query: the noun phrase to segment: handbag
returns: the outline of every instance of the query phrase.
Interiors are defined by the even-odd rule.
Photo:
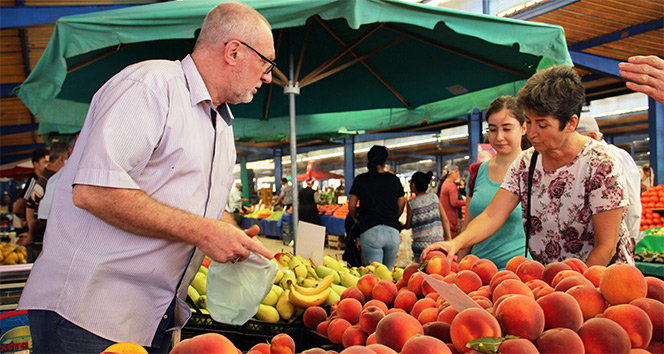
[[[532,156],[529,168],[528,177],[527,189],[528,201],[527,213],[525,229],[525,257],[529,256],[528,255],[529,247],[529,242],[531,226],[531,202],[532,198],[531,194],[533,177],[539,152],[535,150]]]

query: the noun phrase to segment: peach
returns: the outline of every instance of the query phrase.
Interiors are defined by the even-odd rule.
[[[645,278],[647,285],[647,293],[646,297],[654,299],[664,303],[664,281],[658,278],[651,276],[646,276]]]
[[[352,298],[357,299],[362,305],[366,302],[364,294],[356,287],[355,286],[351,286],[342,292],[342,293],[340,297],[341,300],[348,298]]]
[[[571,269],[576,271],[582,274],[583,273],[588,269],[588,266],[581,260],[577,258],[568,258],[570,259],[566,259],[562,262],[564,263],[571,267]]]
[[[366,342],[368,335],[360,327],[352,326],[345,330],[342,336],[342,344],[344,348],[346,348],[358,345],[364,346]]]
[[[472,297],[474,295],[479,295],[487,298],[491,298],[491,293],[490,286],[488,285],[483,285],[477,290],[468,294],[468,295]]]
[[[445,253],[441,251],[430,251],[427,256],[424,260],[429,260],[433,258],[434,257],[439,257],[445,259],[446,259],[447,256],[446,253]]]
[[[300,354],[329,354],[327,351],[321,348],[311,348],[309,349],[305,350]],[[247,354],[254,354],[250,352],[245,353]],[[266,354],[270,354],[269,352],[267,353],[263,353]]]
[[[374,343],[372,344],[367,344],[367,347],[375,352],[375,354],[399,354],[396,352],[392,349],[386,346],[381,344]],[[375,334],[374,337],[375,339]]]
[[[503,342],[500,346],[498,352],[502,354],[521,354],[525,353],[532,354],[539,354],[539,352],[535,345],[530,341],[526,339],[510,339]]]
[[[387,315],[393,313],[406,313],[403,309],[397,308],[390,308],[385,314]]]
[[[516,279],[506,279],[499,284],[494,290],[492,296],[492,300],[495,304],[498,299],[502,296],[508,294],[521,294],[529,296],[534,299],[533,293],[529,287],[521,281]]]
[[[482,281],[482,285],[488,285],[493,277],[498,271],[498,269],[494,262],[488,259],[479,259],[472,265],[470,270],[478,274]]]
[[[446,343],[451,343],[450,330],[450,325],[451,324],[439,321],[433,321],[435,322],[430,322],[423,325],[423,329],[424,335],[431,336],[439,339]]]
[[[493,305],[492,301],[485,297],[477,297],[472,299],[483,308],[486,309],[492,307]]]
[[[567,328],[555,328],[544,331],[535,342],[536,346],[540,353],[545,354],[556,354],[579,353],[585,353],[584,345],[582,340],[576,332]]]
[[[436,304],[437,303],[433,300],[425,297],[417,301],[414,305],[410,313],[414,318],[418,318],[421,312],[426,308],[435,308]]]
[[[474,272],[470,270],[462,270],[457,273],[454,280],[454,284],[465,293],[467,294],[478,289],[482,286],[482,281],[480,277]]]
[[[652,323],[647,313],[642,309],[634,305],[628,304],[621,304],[609,307],[604,312],[603,317],[612,320],[620,325],[627,333],[630,339],[632,349],[633,348],[646,348],[651,340],[653,329]]]
[[[372,298],[384,302],[388,307],[392,306],[398,292],[396,285],[392,281],[386,280],[380,280],[374,287],[372,291]]]
[[[542,280],[546,282],[548,285],[552,286],[552,282],[554,278],[557,273],[563,270],[569,270],[573,269],[567,264],[562,262],[551,262],[546,265],[543,270],[542,275]]]
[[[460,262],[458,262],[457,272],[464,270],[470,270],[472,266],[475,262],[479,260],[479,256],[478,258],[477,256],[472,254],[469,254],[462,258]]]
[[[361,329],[365,332],[369,334],[374,332],[379,321],[385,316],[385,312],[380,308],[376,306],[370,306],[362,310],[359,319],[359,325]]]
[[[471,349],[466,346],[468,342],[479,338],[488,336],[501,337],[502,334],[500,326],[496,318],[483,309],[475,308],[469,308],[460,312],[453,320],[450,329],[450,335],[454,346],[461,354]]]
[[[285,333],[281,333],[276,335],[271,339],[270,344],[270,354],[291,354],[295,353],[295,343],[292,337]],[[211,353],[215,351],[206,351],[200,350],[191,352],[206,352]]]
[[[555,291],[554,288],[553,288],[548,285],[543,285],[532,290],[533,295],[536,300]]]
[[[402,277],[406,283],[407,284],[412,274],[417,273],[417,272],[420,267],[420,263],[414,262],[413,262],[404,268],[404,272]]]
[[[354,346],[344,349],[340,354],[374,354],[376,353],[372,350],[363,346]]]
[[[560,291],[564,292],[573,287],[579,285],[586,285],[594,287],[592,283],[582,275],[574,276],[567,277],[561,280],[554,288],[556,291]]]
[[[529,259],[523,256],[515,256],[507,262],[505,269],[511,271],[516,274],[516,271],[520,264]]]
[[[558,328],[556,327],[569,328],[577,332],[583,323],[583,316],[580,307],[575,298],[568,294],[561,292],[554,292],[538,299],[537,302],[544,312],[545,320],[545,329]]]
[[[509,270],[499,270],[494,276],[491,280],[489,286],[490,293],[493,293],[495,287],[499,284],[504,280],[509,279],[513,279],[520,280],[517,275],[513,272]]]
[[[266,343],[258,343],[256,344],[250,348],[249,352],[255,351],[256,352],[263,354],[270,354],[271,349],[270,348],[270,344]]]
[[[658,301],[653,299],[647,298],[642,298],[634,300],[629,303],[640,308],[645,311],[648,315],[651,321],[653,329],[652,334],[652,342],[661,342],[664,338],[664,303]]]
[[[380,280],[380,278],[374,274],[369,273],[364,275],[360,277],[357,284],[357,288],[362,292],[366,300],[370,300],[372,297],[372,292],[373,288]]]
[[[237,349],[233,343],[229,339],[222,335],[217,333],[205,333],[182,341],[173,347],[170,353],[176,354],[195,353],[205,352],[212,353],[233,354],[237,354]]]
[[[322,322],[326,320],[327,314],[326,310],[319,306],[311,306],[304,310],[302,319],[303,323],[306,327],[310,329],[314,329]]]
[[[352,298],[341,299],[335,313],[340,317],[348,321],[349,323],[354,324],[359,321],[360,314],[362,311],[362,304],[356,298]]]
[[[632,348],[629,353],[632,354],[652,354],[651,352],[644,349],[638,348]]]
[[[581,275],[577,271],[571,270],[562,270],[556,274],[552,282],[551,286],[555,288],[556,285],[565,278],[568,277]]]
[[[498,306],[494,308],[494,315],[499,321],[505,334],[510,334],[533,341],[537,339],[544,329],[545,319],[543,310],[534,299],[525,295],[513,295],[500,302]]]
[[[639,269],[631,265],[617,263],[608,267],[603,273],[600,280],[600,290],[605,299],[612,305],[628,303],[636,298],[646,297],[648,288],[645,278]]]
[[[432,299],[436,301],[440,298],[440,296],[437,292],[433,291],[426,294],[426,295],[424,296]]]
[[[532,260],[527,260],[520,264],[516,272],[515,272],[524,283],[530,280],[535,279],[542,279],[542,277],[544,266],[540,262]]]
[[[424,296],[422,293],[422,284],[424,280],[423,276],[419,273],[414,273],[410,278],[408,282],[408,289],[413,292],[420,298]]]
[[[336,318],[331,320],[327,328],[327,334],[328,338],[332,343],[337,344],[341,344],[342,342],[343,335],[346,330],[352,326],[350,322],[342,318]]]
[[[398,293],[396,298],[394,298],[394,307],[402,309],[407,312],[410,312],[417,301],[417,295],[413,292],[409,290],[405,290],[399,293]]]
[[[541,279],[533,279],[524,283],[532,290],[533,290],[541,286],[549,286],[549,284],[543,280]]]
[[[664,354],[664,344],[663,342],[659,342],[651,341],[650,345],[646,348],[646,350],[653,354]]]
[[[426,261],[425,272],[430,275],[437,274],[443,276],[447,275],[450,271],[450,267],[449,263],[446,258],[437,256],[436,256]]]
[[[575,298],[581,309],[584,321],[594,317],[599,314],[603,313],[606,308],[605,301],[600,292],[593,285],[576,285],[565,292]]]
[[[438,310],[435,306],[430,308],[426,308],[422,310],[417,318],[419,322],[423,325],[427,323],[436,321],[438,316]]]
[[[459,271],[458,267],[458,263],[456,261],[452,261],[451,263],[450,261],[450,272],[451,272],[455,273]]]
[[[407,289],[407,284],[404,280],[403,277],[401,278],[399,278],[396,283],[397,289],[401,290],[403,288]]]
[[[423,353],[434,354],[450,354],[452,353],[445,343],[439,339],[431,336],[423,335],[416,335],[411,338],[407,340],[402,349],[400,354],[419,354]]]
[[[364,304],[363,309],[365,309],[370,306],[376,306],[378,307],[386,313],[388,311],[388,307],[385,303],[381,301],[376,299],[373,299],[368,301]]]
[[[587,269],[583,273],[584,277],[585,277],[592,282],[595,287],[599,287],[600,280],[601,276],[606,268],[608,267],[601,265],[593,265]]]
[[[327,336],[327,330],[330,321],[326,320],[318,324],[318,325],[316,328],[316,332],[320,333],[322,335]]]
[[[138,344],[130,342],[118,342],[107,347],[101,354],[148,354],[148,351],[142,346]],[[5,350],[6,346],[7,345],[3,346],[3,351]]]
[[[599,354],[609,353],[622,354],[628,354],[631,348],[630,343],[630,339],[627,333],[622,327],[612,320],[605,318],[592,318],[585,322],[578,331],[578,335],[584,343],[585,353],[590,354],[596,353]]]
[[[369,335],[367,338],[366,345],[368,346],[373,344],[377,344],[376,339],[376,333],[374,332],[370,334]]]
[[[411,337],[417,334],[423,334],[423,328],[419,321],[412,316],[404,313],[393,313],[384,317],[378,324],[376,330],[376,343],[385,345],[398,352],[400,352],[406,341]]]
[[[454,284],[454,280],[456,276],[456,272],[451,272],[443,278],[443,282],[444,281],[450,284]]]
[[[451,306],[448,306],[439,312],[437,319],[437,321],[449,324],[451,324],[454,318],[458,315],[459,311],[455,308]]]
[[[424,280],[421,285],[422,289],[422,293],[425,297],[426,296],[431,293],[436,293],[436,292],[430,284],[425,280]],[[442,275],[438,274],[431,274],[430,276],[435,279],[441,281],[445,278]]]

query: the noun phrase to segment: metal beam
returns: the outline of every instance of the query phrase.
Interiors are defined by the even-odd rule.
[[[514,19],[527,20],[547,13],[558,9],[574,3],[580,0],[550,0],[534,6],[524,11],[522,11],[507,17]]]
[[[0,98],[14,97],[13,90],[20,85],[20,83],[2,83],[4,84],[0,84]]]
[[[23,154],[15,154],[3,156],[0,156],[0,165],[2,165],[22,160],[31,158],[31,153],[25,153]]]
[[[2,152],[3,156],[8,156],[5,154],[30,150],[30,151],[39,148],[46,147],[46,145],[42,143],[37,143],[33,144],[15,145],[3,146],[2,148]]]
[[[649,119],[649,154],[650,166],[654,174],[655,179],[654,183],[655,185],[664,184],[664,162],[661,161],[664,159],[664,105],[649,97],[648,99],[649,107],[648,117]]]
[[[32,26],[38,25],[55,23],[60,17],[79,14],[82,14],[131,7],[141,5],[145,5],[145,3],[139,4],[100,5],[72,6],[26,6],[2,7],[0,13],[0,28],[3,29]]]
[[[484,113],[475,108],[469,117],[468,130],[468,144],[467,146],[468,154],[470,157],[470,163],[474,163],[477,162],[478,156],[478,152],[477,148],[481,142],[482,136],[482,118]]]
[[[619,70],[618,65],[621,61],[600,56],[570,50],[569,53],[573,61],[574,65],[582,69],[608,76],[625,81],[627,81],[619,75]]]
[[[642,141],[648,138],[648,134],[631,134],[629,135],[613,135],[613,144],[620,144],[632,142],[637,141]]]
[[[34,124],[30,124],[12,125],[0,126],[0,136],[4,136],[6,135],[19,133],[33,131],[38,130],[39,124],[37,123],[32,123]],[[4,151],[4,146],[3,149]]]
[[[647,32],[658,30],[664,27],[664,18],[660,18],[655,20],[643,23],[630,27],[583,41],[568,46],[569,51],[579,51],[624,39]]]
[[[355,174],[354,153],[354,147],[355,139],[359,136],[347,136],[344,140],[344,177],[345,193],[348,198],[350,190],[353,184]]]

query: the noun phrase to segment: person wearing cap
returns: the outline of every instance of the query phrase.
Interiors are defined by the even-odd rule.
[[[641,178],[639,169],[631,155],[626,151],[612,144],[607,144],[602,138],[602,134],[595,119],[589,115],[582,115],[577,126],[576,131],[582,135],[589,137],[608,147],[613,156],[620,162],[626,178],[629,203],[624,219],[630,235],[632,250],[635,246],[644,236],[640,231],[640,225],[642,208],[640,200],[640,184]]]
[[[305,180],[306,188],[299,190],[299,206],[298,210],[299,214],[299,220],[315,224],[320,224],[320,220],[317,205],[321,203],[319,192],[313,189],[315,178],[309,177]]]
[[[445,211],[450,224],[451,237],[455,238],[458,234],[460,230],[460,208],[465,206],[465,200],[459,198],[459,193],[456,181],[461,178],[458,166],[454,165],[449,165],[445,167],[441,180],[443,181],[439,195],[439,199]]]
[[[613,155],[607,146],[576,132],[582,106],[585,100],[585,89],[578,74],[569,66],[560,65],[548,68],[533,75],[519,92],[517,101],[524,111],[526,117],[527,135],[533,146],[519,154],[507,171],[500,187],[495,196],[483,212],[476,216],[456,238],[450,241],[435,243],[423,251],[422,259],[426,259],[430,251],[439,250],[447,253],[448,260],[452,260],[459,250],[470,247],[492,236],[504,223],[517,205],[522,202],[526,247],[533,259],[544,265],[574,257],[585,262],[587,266],[600,265],[606,266],[616,262],[627,262],[633,259],[628,230],[622,218],[629,203],[626,182],[621,164]]]

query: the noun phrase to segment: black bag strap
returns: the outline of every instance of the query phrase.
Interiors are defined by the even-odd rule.
[[[534,172],[536,165],[538,155],[538,151],[535,150],[531,158],[528,175],[528,182],[527,186],[528,190],[528,200],[527,215],[525,229],[525,237],[526,235],[525,244],[525,255],[527,258],[529,247],[529,242],[531,227],[531,204],[532,197],[531,193],[532,187],[532,183]]]

